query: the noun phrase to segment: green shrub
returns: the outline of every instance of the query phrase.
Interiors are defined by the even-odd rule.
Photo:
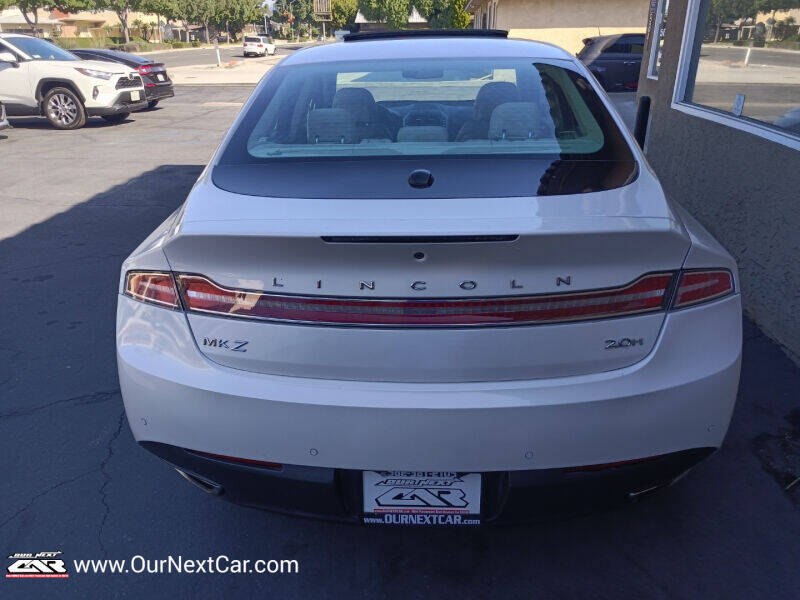
[[[191,46],[194,47],[199,47],[201,46],[201,42],[197,40],[193,40],[192,42],[191,40]]]
[[[113,42],[108,38],[72,38],[58,37],[51,40],[56,44],[65,49],[86,48],[105,48]]]

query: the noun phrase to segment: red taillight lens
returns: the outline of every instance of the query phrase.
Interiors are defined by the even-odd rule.
[[[157,272],[141,272],[131,271],[126,274],[125,294],[137,300],[145,302],[152,303],[171,308],[179,308],[178,294],[171,273]]]
[[[147,65],[145,66],[140,66],[135,69],[142,75],[146,75],[152,72],[152,66]]]
[[[686,271],[682,272],[676,292],[673,307],[678,308],[718,298],[733,292],[733,279],[729,270],[703,270],[701,271]]]
[[[263,44],[258,44],[258,46],[256,47],[262,48],[263,46]]]
[[[479,298],[444,300],[413,300],[349,299],[265,294],[259,291],[225,288],[201,276],[179,274],[178,279],[186,310],[237,317],[264,319],[276,321],[377,326],[462,326],[547,323],[584,320],[665,310],[668,291],[674,273],[658,273],[644,276],[632,283],[619,288],[601,291],[534,296],[515,296],[499,298]]]

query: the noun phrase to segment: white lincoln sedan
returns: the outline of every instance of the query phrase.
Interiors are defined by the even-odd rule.
[[[186,201],[131,254],[122,267],[118,296],[117,343],[119,374],[128,420],[136,440],[201,489],[240,504],[365,523],[423,525],[472,525],[572,513],[634,499],[672,483],[722,444],[737,395],[742,341],[739,284],[735,260],[681,207],[669,198],[589,70],[572,56],[552,45],[507,39],[502,31],[353,34],[340,43],[299,50],[270,71],[254,91]]]

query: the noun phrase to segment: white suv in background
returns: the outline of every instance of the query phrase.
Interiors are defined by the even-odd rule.
[[[130,113],[147,107],[142,79],[137,72],[121,64],[83,60],[45,40],[18,34],[0,34],[0,101],[5,105],[9,116],[45,116],[56,129],[76,129],[82,127],[89,116],[100,116],[110,123],[117,123],[125,119]]]
[[[258,56],[265,56],[269,55],[271,56],[275,54],[276,48],[274,44],[270,42],[268,37],[264,36],[245,36],[243,43],[243,55],[246,57],[253,55]]]

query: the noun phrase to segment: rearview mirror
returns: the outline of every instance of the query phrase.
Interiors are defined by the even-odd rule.
[[[18,61],[16,57],[13,53],[6,51],[2,51],[0,54],[0,63],[10,63],[15,66],[18,66]]]

